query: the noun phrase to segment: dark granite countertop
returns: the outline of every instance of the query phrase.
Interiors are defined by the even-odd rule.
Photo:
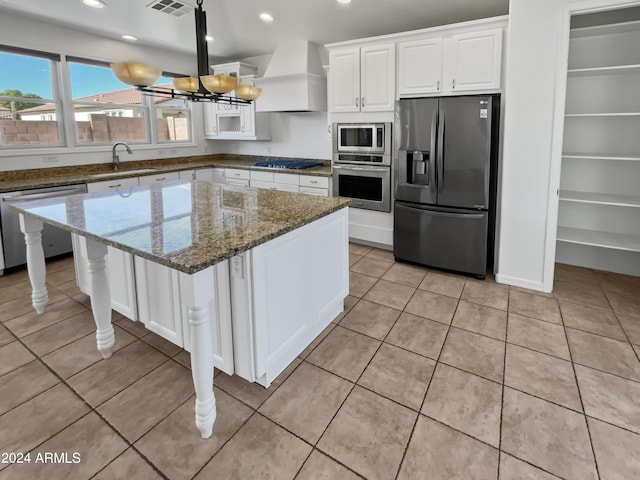
[[[0,172],[0,193],[21,190],[78,184],[157,174],[175,171],[205,168],[224,168],[253,169],[263,171],[272,171],[283,173],[331,177],[331,162],[327,160],[319,160],[325,165],[302,170],[279,169],[275,170],[267,170],[253,167],[253,164],[260,161],[284,157],[271,157],[223,154],[206,155],[165,159],[122,162],[119,172],[112,172],[112,164],[98,164],[51,168]],[[294,160],[310,160],[296,158]]]
[[[191,274],[309,223],[349,205],[350,199],[335,197],[326,197],[189,180],[174,180],[151,186],[139,186],[89,194],[82,194],[13,204],[17,209],[31,214],[49,223],[183,272]]]

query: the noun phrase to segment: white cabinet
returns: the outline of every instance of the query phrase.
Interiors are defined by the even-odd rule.
[[[138,319],[138,314],[136,298],[135,276],[133,258],[131,254],[115,248],[108,246],[107,267],[111,296],[111,303],[114,310],[134,321]],[[86,252],[76,235],[72,235],[77,282],[80,289],[87,295],[92,295],[88,279],[86,275]],[[87,184],[88,194],[116,188],[136,187],[139,183],[136,177]],[[85,205],[85,208],[106,208],[100,204],[100,199],[96,200]]]
[[[177,180],[181,177],[179,172],[168,172],[164,173],[157,174],[144,176],[139,177],[139,181],[140,185],[152,185],[166,181],[173,180]]]
[[[440,92],[442,87],[442,61],[443,49],[441,37],[420,40],[401,42],[398,45],[398,89],[400,95],[420,95]]]
[[[179,179],[195,180],[196,179],[196,175],[195,170],[185,170],[177,172],[178,174]]]
[[[204,103],[205,138],[223,140],[265,140],[270,139],[270,115],[266,113],[255,113],[255,101],[249,104]],[[239,84],[245,83],[253,84],[255,74],[257,70],[255,66],[239,62],[213,65],[214,74],[223,74],[238,78]],[[234,97],[233,91],[226,95]]]
[[[503,28],[489,29],[407,41],[398,42],[398,96],[435,95],[454,94],[481,91],[494,91],[499,89],[501,84],[502,44]]]
[[[395,44],[390,44],[332,49],[330,53],[329,82],[329,112],[365,112],[392,111],[394,107],[395,93]]]
[[[232,258],[231,285],[236,373],[250,381],[255,381],[267,387],[343,309],[343,300],[348,292],[348,226],[347,209],[342,209],[323,218],[256,247],[247,253]]]
[[[297,192],[321,196],[329,196],[329,178],[325,177],[287,173],[256,171],[251,170],[250,173],[250,186],[260,188],[293,192]]]
[[[559,197],[556,262],[640,276],[640,144],[640,97],[638,87],[640,81],[640,21],[617,24],[606,24],[571,30],[569,49],[564,132]]]
[[[187,286],[180,282],[180,274],[176,271],[164,266],[135,256],[135,278],[138,297],[139,319],[150,331],[191,352],[190,329],[187,308],[182,302],[182,298],[188,296]],[[215,367],[231,375],[234,371],[231,311],[231,303],[228,262],[224,261],[213,267],[211,271],[216,289],[214,297],[209,307],[212,340],[214,355],[213,362]]]
[[[243,186],[249,186],[250,174],[249,170],[238,169],[234,169],[226,168],[224,171],[224,176],[227,184]]]

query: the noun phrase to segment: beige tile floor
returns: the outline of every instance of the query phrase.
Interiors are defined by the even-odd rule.
[[[215,379],[218,415],[212,439],[200,440],[193,419],[194,396],[188,354],[134,323],[114,314],[118,349],[111,359],[102,361],[96,350],[87,298],[75,287],[71,258],[53,262],[47,266],[51,303],[42,317],[31,312],[26,271],[0,276],[0,453],[29,452],[34,461],[43,452],[67,453],[70,464],[0,464],[0,480],[15,479],[301,479],[554,479],[640,479],[640,279],[558,264],[554,294],[544,294],[397,263],[389,252],[351,244],[351,290],[344,313],[267,389],[221,373]],[[74,452],[79,453],[79,463],[72,462]]]

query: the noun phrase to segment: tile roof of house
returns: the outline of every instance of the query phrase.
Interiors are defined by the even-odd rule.
[[[75,98],[73,102],[91,102],[102,103],[125,104],[140,104],[141,96],[140,92],[134,88],[128,88],[126,89],[102,93],[85,97]],[[26,113],[48,111],[52,111],[53,110],[50,104],[44,104],[21,110],[17,113]],[[153,97],[156,104],[172,100],[168,97]],[[170,85],[158,85],[165,87],[170,87]]]

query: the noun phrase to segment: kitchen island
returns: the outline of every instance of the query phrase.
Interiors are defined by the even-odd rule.
[[[177,321],[182,321],[191,350],[192,373],[196,394],[196,425],[205,439],[211,435],[216,413],[213,389],[214,347],[222,341],[218,332],[228,332],[226,341],[231,342],[232,371],[266,386],[343,310],[343,301],[348,292],[348,251],[347,198],[321,198],[299,194],[194,181],[179,180],[160,184],[22,203],[14,206],[21,214],[21,228],[25,236],[33,306],[40,313],[44,312],[48,297],[45,281],[45,266],[40,234],[44,221],[76,234],[86,258],[83,268],[91,286],[91,303],[96,326],[97,347],[105,359],[110,356],[115,340],[111,319],[111,300],[106,269],[107,245],[125,251],[147,262],[170,270]]]

